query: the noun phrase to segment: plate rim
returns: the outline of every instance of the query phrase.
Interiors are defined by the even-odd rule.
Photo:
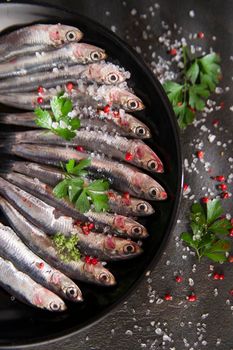
[[[178,183],[176,196],[174,202],[174,208],[166,231],[164,237],[156,254],[147,266],[147,270],[152,270],[159,261],[163,252],[171,239],[172,233],[175,227],[176,221],[179,213],[183,190],[184,172],[183,155],[180,138],[180,132],[176,117],[169,100],[161,84],[154,74],[152,74],[147,64],[141,56],[131,46],[102,24],[84,15],[78,13],[76,10],[72,11],[60,6],[49,4],[43,1],[39,2],[35,1],[31,4],[29,0],[15,0],[13,1],[4,3],[0,3],[0,9],[2,6],[6,7],[18,5],[26,6],[45,7],[64,12],[88,22],[91,22],[109,35],[117,43],[127,51],[140,67],[145,71],[148,78],[155,87],[160,98],[162,100],[174,133],[174,140],[177,148],[178,170]],[[81,328],[74,330],[59,332],[61,334],[59,335],[46,336],[41,340],[30,341],[26,343],[21,342],[21,341],[7,345],[0,345],[0,349],[26,349],[33,346],[37,346],[46,345],[61,341],[87,330],[101,321],[106,317],[121,303],[130,297],[133,291],[141,284],[145,277],[145,273],[143,273],[135,280],[126,292],[111,305],[97,315],[92,318],[91,321],[86,321]]]

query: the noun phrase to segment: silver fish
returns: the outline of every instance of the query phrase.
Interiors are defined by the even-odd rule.
[[[7,291],[16,298],[21,301],[31,305],[35,307],[43,309],[54,312],[60,312],[66,310],[66,306],[62,299],[52,292],[36,282],[26,274],[23,272],[18,270],[11,262],[0,257],[0,285]]]
[[[40,24],[24,27],[7,34],[0,36],[0,62],[8,60],[14,57],[24,55],[26,54],[43,50],[44,51],[55,48],[67,43],[80,41],[83,36],[82,32],[78,28],[70,26],[58,24],[54,25]]]
[[[107,113],[103,111],[99,111],[98,113],[94,110],[90,110],[90,108],[85,108],[85,109],[77,111],[77,116],[81,121],[81,128],[84,128],[88,130],[102,130],[108,132],[115,132],[121,135],[135,138],[146,139],[151,137],[150,129],[143,123],[139,120],[133,116],[124,112],[124,110],[120,110],[119,112],[115,112],[111,111]],[[0,124],[16,125],[34,128],[39,128],[35,123],[35,119],[36,117],[34,113],[29,112],[27,113],[19,113],[15,114],[11,113],[0,113]]]
[[[0,197],[0,206],[3,212],[10,224],[17,234],[29,248],[50,264],[71,278],[90,283],[98,284],[104,286],[110,286],[116,283],[114,277],[107,269],[103,267],[101,262],[91,266],[87,264],[83,258],[78,261],[65,261],[61,260],[60,255],[50,237],[45,233],[27,220],[8,202],[4,198]]]
[[[35,91],[38,89],[55,87],[58,85],[62,85],[68,83],[74,83],[74,85],[79,78],[86,82],[96,82],[99,84],[104,84],[115,85],[120,83],[124,81],[129,76],[122,69],[120,70],[117,66],[110,63],[94,63],[89,65],[75,65],[68,68],[63,69],[55,70],[51,72],[46,72],[46,75],[42,75],[41,72],[27,75],[25,76],[19,76],[11,78],[4,80],[0,80],[0,91],[9,92]]]
[[[149,203],[144,200],[132,197],[127,193],[120,193],[110,188],[106,193],[108,197],[109,210],[114,213],[130,216],[145,216],[150,215],[154,213],[154,209]],[[57,185],[61,181],[65,179],[65,175],[63,171],[59,169],[45,165],[34,163],[19,161],[11,161],[1,166],[6,169],[4,170],[17,172],[31,177],[36,178],[45,183],[53,187]],[[86,176],[85,180],[87,184],[91,181],[91,178]]]
[[[77,151],[72,149],[68,149],[60,147],[49,147],[42,145],[20,144],[13,145],[5,143],[3,143],[1,149],[4,153],[17,155],[23,158],[44,164],[48,164],[60,166],[60,162],[66,162],[71,159],[78,161],[85,158],[91,158],[91,163],[89,170],[94,176],[107,178],[113,187],[123,192],[128,192],[133,196],[153,200],[164,200],[167,198],[167,194],[163,187],[159,183],[149,176],[141,172],[136,168],[130,165],[124,164],[95,155]]]
[[[66,91],[64,96],[70,98],[74,106],[91,106],[98,109],[110,104],[111,104],[113,108],[122,108],[127,111],[132,111],[130,112],[141,110],[145,108],[141,100],[135,95],[127,90],[117,87],[112,87],[105,85],[99,86],[94,84],[88,86],[83,83],[83,81],[79,81],[78,85],[69,91],[66,86],[62,86],[60,91]],[[40,94],[31,92],[26,93],[12,93],[0,94],[0,103],[22,109],[33,110],[39,106],[46,109],[50,109],[50,102],[53,96],[57,96],[58,90],[56,89],[51,89]]]
[[[45,76],[40,74],[41,78],[38,82],[38,74],[34,78],[26,75],[27,74],[49,71],[55,68],[63,68],[69,66],[80,64],[84,64],[96,62],[104,59],[107,57],[105,51],[98,47],[84,43],[72,43],[59,49],[17,58],[13,62],[9,62],[0,64],[0,79],[9,78],[9,82],[10,84],[15,81],[18,89],[22,80],[21,90],[23,88],[22,85],[31,83],[37,79],[38,83],[36,89],[48,75],[56,77],[56,75],[48,72]],[[87,66],[77,68],[76,80],[81,74],[83,69],[89,67]],[[110,80],[115,76],[108,73],[105,68],[103,75],[105,72],[105,78]],[[5,87],[9,87],[8,82],[1,81],[2,90]],[[11,79],[17,76],[19,80]],[[94,74],[93,72],[89,72],[89,76],[91,79],[91,73]],[[12,89],[17,87],[12,86]],[[73,74],[74,70],[72,70]],[[120,73],[119,78],[120,80]]]
[[[93,151],[98,150],[99,153],[104,153],[106,156],[130,163],[139,167],[155,173],[162,173],[164,169],[162,162],[155,152],[141,140],[132,140],[116,135],[112,136],[106,133],[99,131],[90,131],[81,129],[76,132],[76,136],[70,141],[65,140],[51,132],[45,132],[42,130],[35,130],[24,132],[6,133],[0,133],[0,137],[13,143],[22,143],[56,145],[76,146],[78,145],[83,147],[89,151]]]
[[[54,207],[50,206],[41,200],[33,196],[27,192],[12,184],[0,177],[0,185],[6,188],[0,188],[0,193],[30,221],[37,226],[42,228],[48,234],[53,235],[60,232],[67,236],[71,236],[73,234],[78,236],[78,247],[83,254],[93,255],[105,260],[120,260],[129,258],[139,254],[141,251],[140,247],[135,243],[115,236],[116,243],[117,242],[114,248],[110,248],[106,243],[108,239],[108,236],[94,231],[90,231],[86,235],[81,227],[70,217],[64,216],[58,211]],[[124,251],[123,246],[131,246],[130,250]],[[122,250],[118,248],[122,246]]]
[[[95,230],[113,233],[117,235],[123,235],[127,237],[136,238],[143,238],[147,237],[147,231],[144,226],[140,224],[132,219],[124,216],[118,215],[114,215],[106,213],[98,213],[90,211],[83,213],[79,213],[73,204],[68,201],[64,199],[60,199],[56,198],[53,194],[53,190],[47,185],[37,180],[21,174],[13,173],[0,174],[4,178],[8,181],[28,192],[55,208],[61,210],[61,212],[77,220],[84,222],[93,221],[95,224]]]
[[[6,226],[0,225],[0,255],[4,258],[11,261],[18,269],[26,273],[37,282],[41,284],[45,287],[49,289],[62,297],[75,302],[82,301],[82,294],[78,286],[74,282],[59,271],[55,269],[35,254],[25,245],[11,228]]]

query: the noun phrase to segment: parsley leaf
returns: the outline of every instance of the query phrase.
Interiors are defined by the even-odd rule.
[[[91,159],[82,159],[77,165],[74,159],[70,159],[64,166],[62,165],[63,170],[66,171],[65,177],[67,177],[56,185],[53,190],[54,195],[58,198],[62,198],[69,199],[82,214],[90,209],[92,204],[93,204],[96,212],[107,211],[109,207],[108,204],[108,197],[105,192],[109,189],[109,182],[106,180],[100,179],[88,182],[84,177],[87,173],[86,168],[91,165]]]
[[[219,56],[214,52],[206,55],[200,58],[192,58],[186,45],[182,47],[183,57],[183,68],[178,79],[182,82],[166,81],[164,82],[163,86],[171,103],[178,120],[178,124],[182,130],[194,121],[196,111],[201,111],[204,109],[206,100],[215,89],[219,81],[221,73],[220,62]]]
[[[57,135],[69,141],[69,140],[73,139],[76,135],[76,131],[80,126],[80,120],[76,118],[72,118],[68,115],[72,110],[73,106],[71,100],[63,96],[63,93],[57,95],[52,98],[50,102],[51,112],[38,108],[34,112],[37,117],[35,123],[39,126],[43,128],[48,129]]]
[[[200,259],[204,256],[216,262],[223,262],[227,260],[226,253],[230,251],[231,247],[231,241],[226,239],[232,226],[229,220],[220,218],[223,212],[220,200],[214,199],[216,200],[209,201],[205,207],[198,203],[193,204],[191,208],[190,220],[191,220],[190,224],[191,232],[183,232],[181,235],[181,239],[195,251],[200,261]],[[225,239],[221,239],[223,235]]]

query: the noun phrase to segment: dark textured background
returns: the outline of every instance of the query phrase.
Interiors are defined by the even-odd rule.
[[[225,274],[225,281],[214,281],[210,273],[210,261],[204,260],[199,264],[196,259],[182,244],[178,238],[181,231],[187,228],[187,213],[192,201],[185,197],[182,201],[179,219],[168,245],[156,268],[144,280],[126,302],[120,305],[109,315],[103,320],[86,330],[63,341],[54,342],[49,345],[30,347],[30,349],[45,350],[88,350],[113,350],[164,349],[168,350],[197,349],[209,349],[233,350],[233,297],[229,295],[229,290],[233,288],[233,279],[232,264],[228,263],[223,265],[213,264],[217,270]],[[229,56],[233,55],[232,44],[232,25],[233,1],[208,0],[163,0],[157,1],[161,8],[154,7],[155,1],[145,0],[115,1],[105,0],[55,0],[51,0],[46,3],[58,5],[85,15],[99,22],[108,28],[115,27],[117,34],[131,45],[140,47],[144,59],[150,66],[152,59],[151,52],[161,53],[167,60],[166,53],[158,42],[158,37],[162,32],[161,21],[165,21],[172,26],[174,22],[183,27],[183,36],[187,37],[190,32],[205,32],[205,38],[202,43],[203,47],[212,47],[221,54],[222,59],[223,77],[221,84],[223,88],[232,86],[232,60]],[[218,103],[224,101],[224,108],[207,116],[206,121],[196,127],[190,127],[181,135],[184,157],[191,161],[196,151],[195,145],[189,144],[195,139],[203,140],[206,160],[211,163],[212,174],[217,175],[223,174],[227,176],[232,172],[232,163],[228,159],[233,156],[231,139],[233,111],[230,110],[232,94],[230,90],[220,95],[213,96]],[[210,188],[216,196],[217,192],[216,185],[210,178],[210,174],[206,172],[202,163],[197,162],[198,175],[195,171],[185,173],[185,182],[191,186],[191,192],[188,197],[194,194],[197,200],[205,195],[204,185]],[[160,303],[156,301],[169,290],[173,296],[173,301]],[[217,137],[213,143],[209,143],[205,129],[201,129],[201,125],[205,125]],[[187,302],[185,296],[193,289],[198,297],[198,301],[194,303]],[[151,26],[152,37],[145,41],[141,34],[147,25]],[[226,212],[232,213],[232,198],[224,201]],[[176,284],[174,277],[175,273],[181,273],[184,279],[182,283]],[[220,118],[220,127],[216,129],[211,125],[214,118]],[[190,9],[195,11],[195,17],[191,18],[189,14]],[[138,14],[131,16],[131,9],[136,9]],[[194,281],[194,286],[189,285],[189,277]],[[153,16],[149,6],[154,6]],[[229,183],[229,191],[232,191],[232,183]],[[223,142],[217,146],[217,141]],[[141,15],[146,13],[147,17]],[[217,39],[213,40],[214,35]],[[223,147],[224,142],[227,146]]]

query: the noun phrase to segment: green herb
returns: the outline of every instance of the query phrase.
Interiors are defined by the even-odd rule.
[[[35,121],[36,124],[41,127],[50,130],[57,135],[67,140],[70,140],[75,137],[76,133],[75,131],[80,127],[80,120],[76,118],[72,118],[68,115],[72,110],[73,106],[71,100],[63,96],[63,94],[59,94],[58,96],[53,97],[50,103],[51,108],[51,112],[44,110],[40,108],[35,109],[35,113],[37,117]]]
[[[62,233],[58,233],[53,236],[53,241],[56,248],[59,254],[61,259],[66,262],[73,261],[79,261],[80,259],[80,252],[77,247],[78,239],[77,235],[74,234],[69,237],[64,236]]]
[[[76,208],[82,213],[86,212],[91,208],[91,204],[93,204],[96,212],[107,211],[109,207],[108,202],[108,197],[105,192],[105,191],[109,189],[109,182],[105,180],[100,179],[90,182],[88,185],[83,177],[83,176],[87,175],[87,171],[83,170],[91,164],[91,159],[85,159],[81,160],[78,164],[72,159],[63,167],[66,172],[65,179],[56,185],[53,191],[54,195],[58,198],[68,198],[73,204],[74,202]]]
[[[183,232],[181,235],[181,239],[189,245],[196,253],[199,260],[204,256],[207,257],[216,262],[223,262],[227,260],[226,253],[230,251],[231,246],[230,241],[226,239],[232,226],[229,220],[221,217],[223,210],[220,200],[212,200],[212,201],[207,202],[205,209],[201,204],[196,203],[192,205],[190,218],[191,222],[190,225],[192,232]]]
[[[171,81],[166,81],[164,84],[164,88],[173,107],[175,113],[178,119],[179,126],[183,129],[193,122],[196,111],[201,111],[204,109],[206,100],[215,89],[220,79],[221,69],[219,64],[220,60],[219,56],[214,52],[206,55],[200,58],[196,58],[190,57],[189,49],[185,46],[182,50],[183,54],[183,61],[184,67],[181,74],[183,81],[182,83],[178,83]]]

